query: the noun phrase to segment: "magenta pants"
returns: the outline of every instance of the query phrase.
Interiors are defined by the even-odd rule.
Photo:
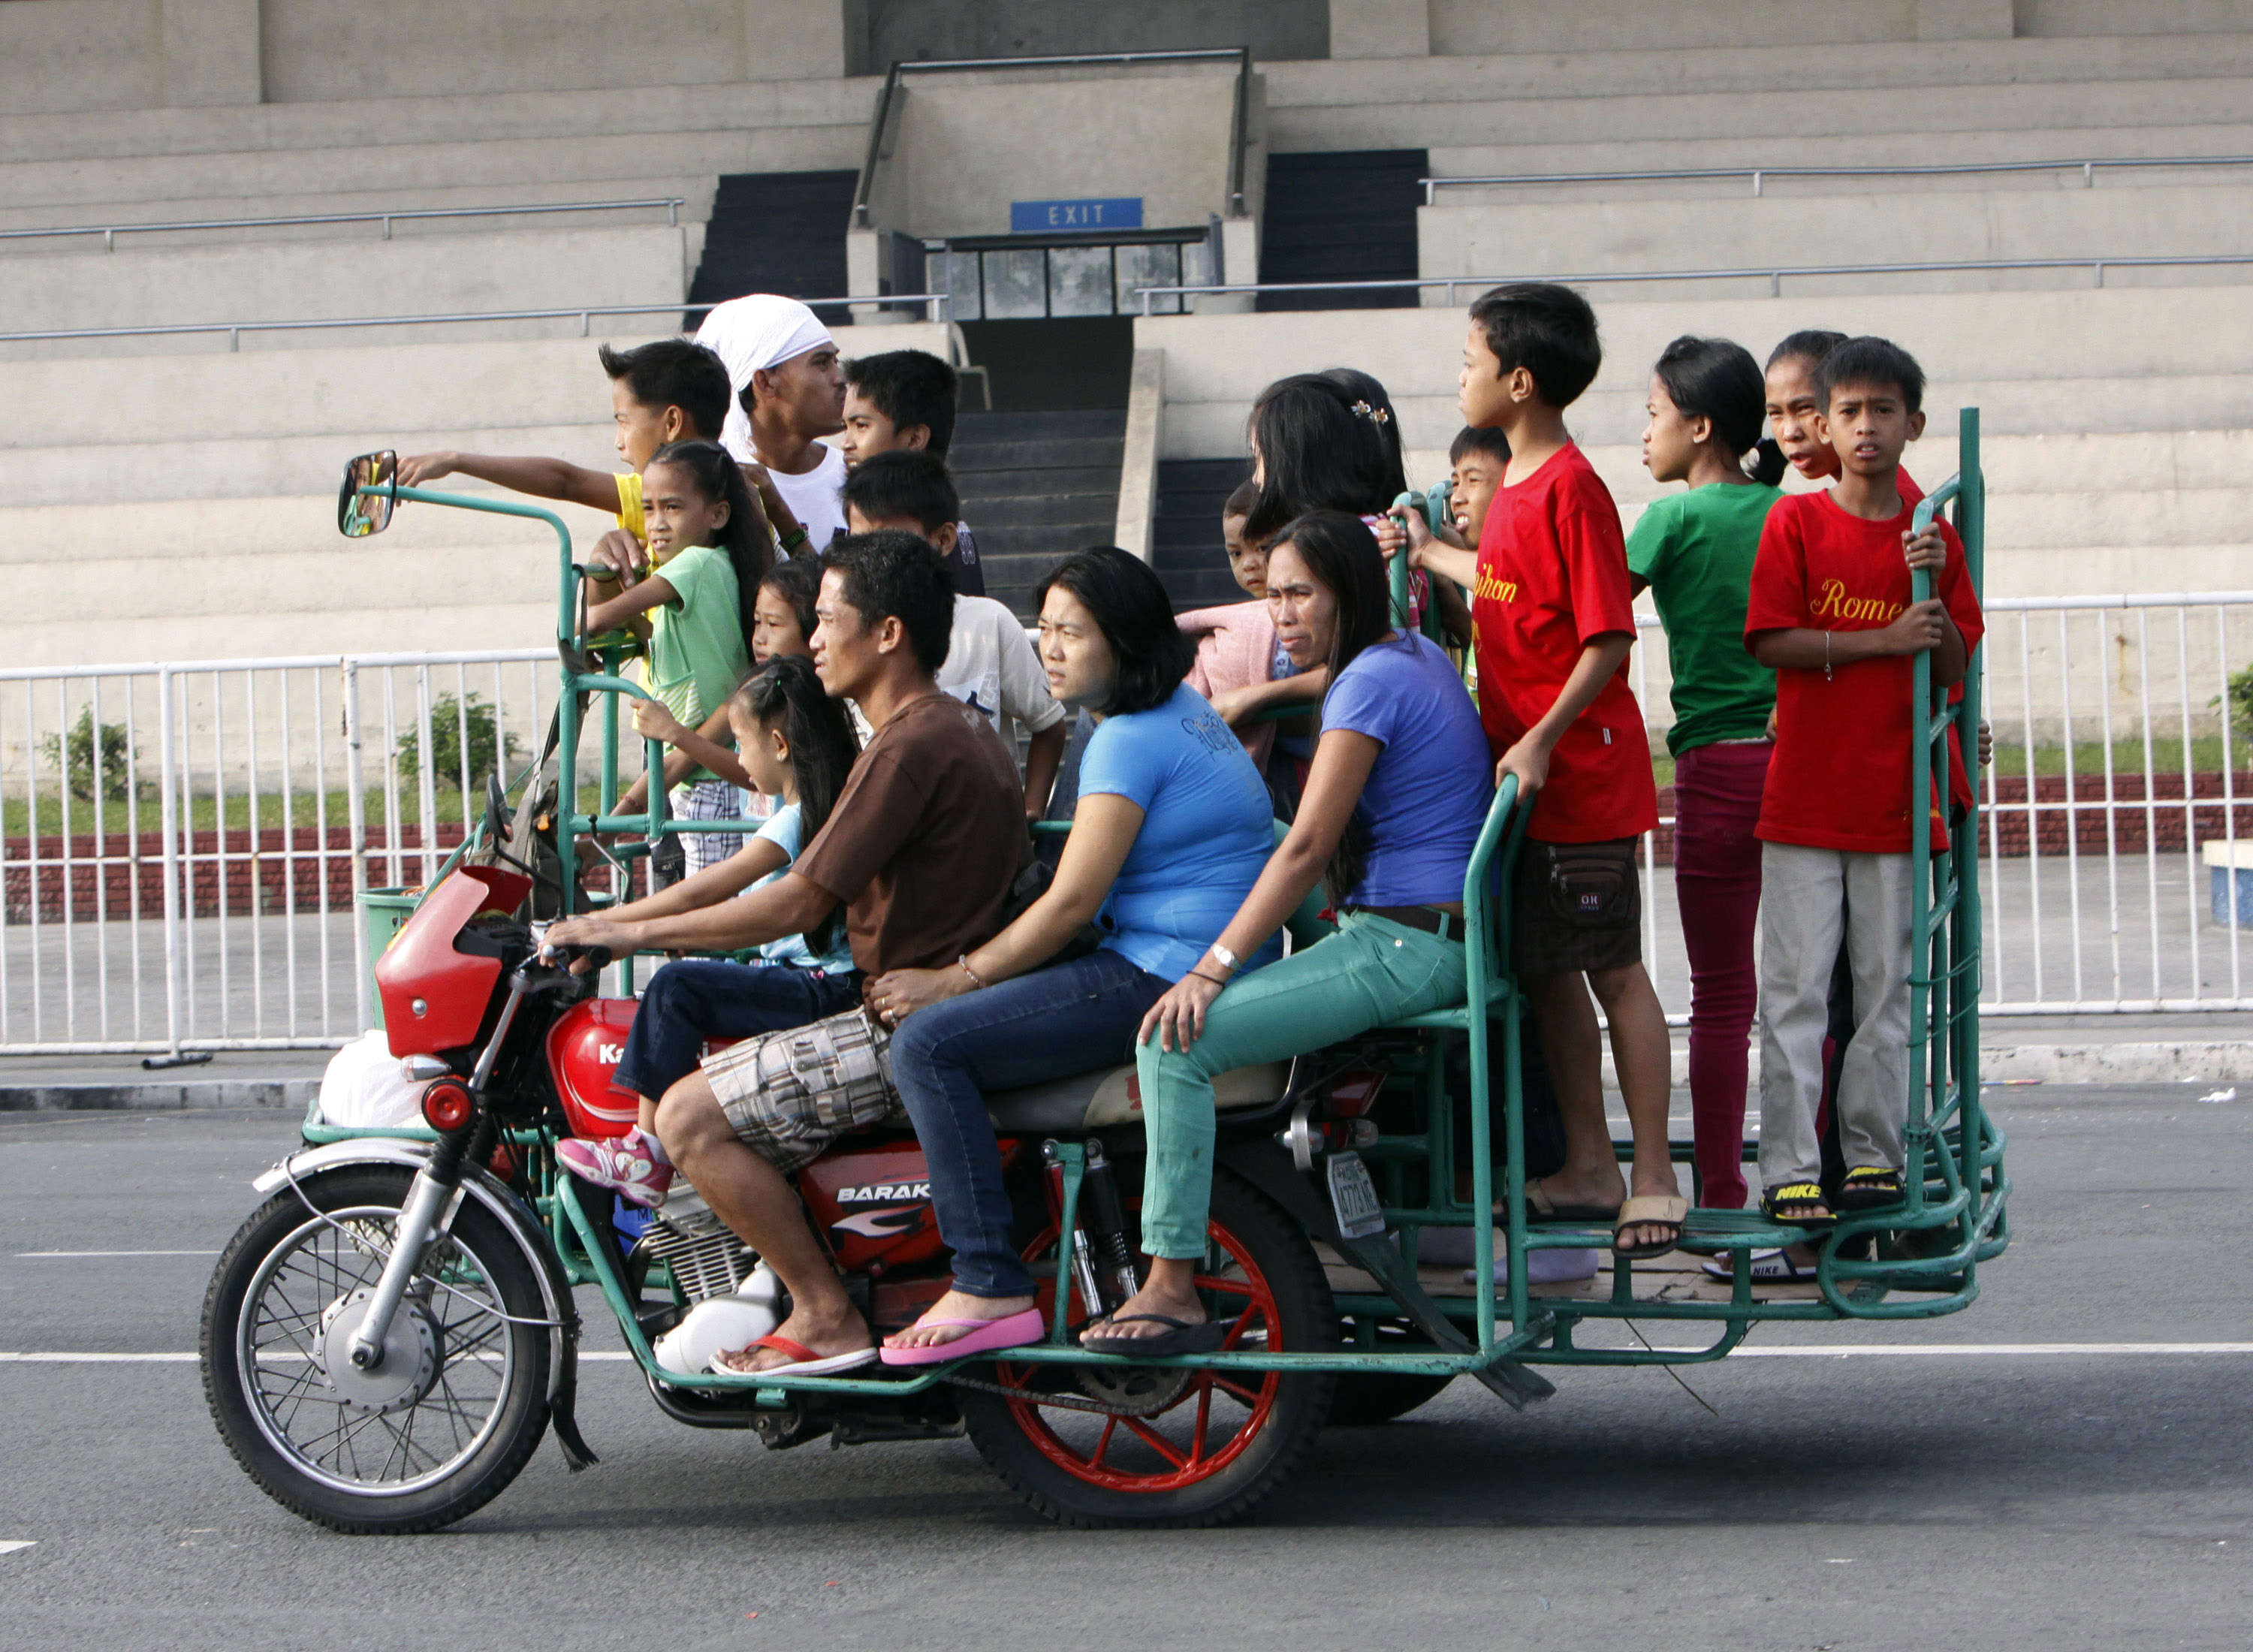
[[[1694,1160],[1701,1182],[1700,1203],[1711,1208],[1741,1209],[1748,1194],[1741,1163],[1749,1035],[1757,1005],[1754,938],[1761,883],[1761,845],[1754,835],[1772,745],[1765,742],[1706,744],[1677,758],[1675,879],[1691,981],[1689,1049]]]

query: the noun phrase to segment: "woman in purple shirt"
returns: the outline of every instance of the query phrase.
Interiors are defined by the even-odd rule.
[[[1271,547],[1266,590],[1280,638],[1301,669],[1329,668],[1319,739],[1296,819],[1231,920],[1143,1019],[1137,1056],[1148,1148],[1141,1225],[1153,1271],[1140,1292],[1081,1339],[1099,1351],[1154,1356],[1217,1348],[1225,1328],[1208,1322],[1193,1279],[1205,1256],[1215,1130],[1214,1075],[1302,1053],[1401,1017],[1461,1002],[1467,989],[1461,899],[1468,865],[1491,802],[1491,761],[1475,707],[1443,652],[1418,634],[1392,629],[1385,567],[1371,531],[1355,515],[1321,510],[1291,521]],[[1319,882],[1323,882],[1338,916],[1337,933],[1238,981],[1232,979]]]

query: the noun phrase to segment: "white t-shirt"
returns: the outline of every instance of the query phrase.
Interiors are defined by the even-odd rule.
[[[819,442],[813,445],[823,457],[813,470],[792,476],[770,467],[769,472],[777,489],[808,535],[806,545],[792,547],[792,554],[821,554],[847,526],[841,493],[847,477],[847,466],[841,450]]]
[[[947,658],[935,679],[938,689],[984,713],[1005,742],[1015,744],[1011,721],[1022,725],[1028,735],[1042,733],[1062,721],[1065,710],[1050,692],[1044,671],[1022,624],[1006,606],[991,597],[956,596]],[[847,708],[864,746],[872,733],[857,704],[847,701]]]

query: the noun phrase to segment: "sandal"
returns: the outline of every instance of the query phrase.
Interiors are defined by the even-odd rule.
[[[1810,1281],[1817,1279],[1817,1269],[1810,1265],[1803,1266],[1793,1261],[1782,1249],[1753,1251],[1748,1271],[1751,1283],[1757,1285]],[[1734,1278],[1733,1256],[1726,1252],[1711,1258],[1703,1264],[1703,1272],[1717,1280],[1730,1281]]]
[[[1170,1328],[1151,1337],[1103,1336],[1092,1330],[1080,1337],[1081,1346],[1090,1351],[1128,1357],[1160,1357],[1218,1351],[1231,1328],[1230,1321],[1189,1322],[1155,1313],[1111,1316],[1103,1322],[1109,1326],[1137,1321],[1157,1323]]]
[[[1535,1181],[1527,1184],[1525,1191],[1526,1219],[1529,1223],[1555,1222],[1612,1224],[1618,1218],[1622,1207],[1616,1204],[1610,1206],[1557,1203],[1550,1198],[1542,1181]]]
[[[1840,1208],[1852,1212],[1865,1212],[1892,1208],[1904,1202],[1905,1193],[1901,1173],[1887,1167],[1864,1167],[1848,1171],[1839,1192]]]
[[[1828,1205],[1819,1182],[1805,1181],[1784,1184],[1762,1194],[1762,1209],[1770,1221],[1783,1225],[1820,1227],[1831,1225],[1837,1219]]]
[[[1690,1207],[1686,1199],[1678,1195],[1637,1195],[1626,1199],[1616,1212],[1612,1250],[1615,1258],[1629,1261],[1655,1258],[1674,1250],[1681,1238]],[[1671,1228],[1671,1236],[1663,1240],[1626,1246],[1620,1237],[1627,1230],[1636,1227]]]

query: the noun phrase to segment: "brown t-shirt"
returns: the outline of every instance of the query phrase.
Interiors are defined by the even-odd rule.
[[[854,965],[871,974],[902,967],[931,968],[948,965],[993,935],[1026,849],[1022,787],[1012,756],[984,714],[940,692],[903,706],[868,741],[823,828],[790,868],[844,903]]]

